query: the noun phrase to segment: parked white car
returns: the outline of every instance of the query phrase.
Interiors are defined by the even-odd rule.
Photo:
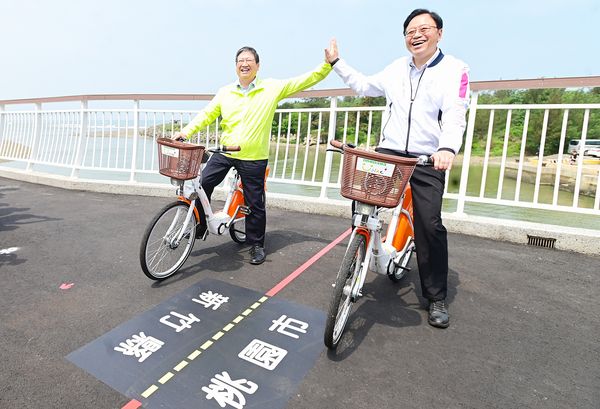
[[[600,158],[600,148],[589,148],[591,149],[587,149],[584,153],[584,155],[593,157]]]

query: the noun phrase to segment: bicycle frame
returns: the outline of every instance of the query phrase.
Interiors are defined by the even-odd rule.
[[[365,259],[361,268],[359,277],[352,289],[351,296],[354,301],[360,296],[368,271],[371,270],[380,274],[389,274],[390,263],[400,259],[408,249],[412,242],[408,238],[414,235],[412,215],[412,191],[408,185],[398,205],[394,208],[384,241],[381,234],[383,223],[379,216],[380,207],[357,202],[356,207],[359,211],[354,214],[354,227],[349,242],[358,234],[364,235],[367,244]]]
[[[191,218],[192,212],[196,218],[196,221],[200,222],[200,216],[196,204],[196,198],[198,198],[206,216],[208,227],[208,231],[213,234],[221,235],[237,222],[243,219],[251,211],[245,204],[241,179],[237,171],[233,170],[233,174],[226,182],[229,186],[226,197],[224,206],[221,210],[214,212],[206,194],[201,186],[202,175],[201,171],[197,178],[191,180],[191,189],[187,189],[184,181],[177,180],[173,179],[171,183],[179,185],[178,194],[178,199],[185,202],[190,205],[185,226],[186,228]],[[265,171],[265,181],[270,173],[270,168],[268,165]]]
[[[250,208],[246,206],[240,175],[235,171],[225,180],[225,186],[228,186],[224,207],[214,212],[206,193],[202,187],[202,174],[201,170],[204,147],[199,145],[189,147],[181,142],[163,138],[158,140],[159,152],[160,173],[171,178],[172,185],[176,186],[177,200],[167,204],[154,216],[143,234],[140,249],[140,263],[145,276],[155,280],[162,280],[176,273],[183,265],[191,253],[197,239],[206,240],[208,233],[222,235],[228,231],[233,241],[243,245],[247,239],[245,229],[245,216],[250,214]],[[240,151],[239,146],[221,146],[208,152],[221,153]],[[265,180],[269,170],[267,166]]]
[[[399,282],[409,270],[408,265],[415,250],[413,216],[412,191],[409,181],[416,166],[430,164],[431,158],[424,156],[417,158],[402,158],[392,155],[368,151],[331,139],[330,144],[344,154],[340,194],[353,201],[353,228],[351,236],[333,285],[333,293],[329,305],[324,334],[324,344],[331,349],[336,348],[339,343],[354,303],[362,296],[362,290],[369,270],[387,275],[392,282]],[[385,238],[382,237],[383,221],[379,212],[393,208],[393,212],[387,228]]]
[[[188,190],[182,181],[177,181],[179,186],[178,199],[189,204],[188,214],[186,216],[186,222],[182,231],[185,231],[193,216],[198,222],[200,218],[195,199],[198,198],[203,209],[207,220],[208,231],[213,234],[221,235],[231,227],[231,225],[242,218],[240,214],[245,215],[244,197],[239,176],[235,170],[233,177],[229,178],[229,189],[223,209],[216,212],[213,212],[210,202],[205,192],[201,187],[201,174],[196,178],[191,181],[192,189]]]

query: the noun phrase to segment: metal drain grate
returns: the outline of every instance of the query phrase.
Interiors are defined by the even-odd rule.
[[[539,236],[527,235],[528,239],[528,245],[531,245],[541,247],[550,248],[554,248],[554,247],[556,240],[555,238],[543,237]]]

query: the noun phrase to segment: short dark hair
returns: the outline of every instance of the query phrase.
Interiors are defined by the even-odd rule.
[[[238,57],[241,53],[246,51],[252,53],[255,59],[256,63],[259,63],[259,56],[257,52],[253,47],[245,46],[243,47],[242,47],[237,51],[235,59],[236,59],[236,63]]]
[[[408,25],[412,19],[419,15],[425,14],[429,14],[432,18],[436,24],[437,28],[439,29],[443,28],[443,21],[441,17],[436,13],[426,9],[414,9],[408,16],[404,22],[404,33],[406,33],[406,28],[407,30]]]

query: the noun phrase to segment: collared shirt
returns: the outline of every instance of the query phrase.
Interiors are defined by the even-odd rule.
[[[237,86],[238,90],[244,94],[247,94],[248,92],[256,87],[256,76],[255,79],[246,87],[245,88],[238,82]]]
[[[344,82],[360,95],[367,96],[385,96],[388,108],[382,120],[385,125],[382,134],[381,147],[411,154],[431,154],[441,149],[447,149],[457,154],[462,144],[463,133],[466,127],[466,113],[469,97],[468,66],[463,62],[446,54],[436,65],[432,64],[442,51],[438,49],[428,62],[418,71],[410,56],[397,59],[377,74],[367,76],[357,71],[341,59],[334,65],[334,69]],[[441,111],[441,122],[438,121]]]
[[[410,74],[412,83],[414,88],[416,86],[415,81],[426,68],[437,58],[440,53],[439,47],[436,51],[428,61],[419,69],[415,64],[413,59],[411,58],[409,62],[411,69]]]
[[[330,63],[322,63],[312,71],[293,78],[284,80],[268,79],[262,80],[254,79],[255,86],[245,92],[238,88],[239,82],[222,87],[206,107],[198,113],[194,119],[181,131],[190,136],[213,122],[221,115],[220,125],[222,130],[219,141],[220,145],[241,146],[241,152],[231,152],[232,157],[242,160],[257,160],[268,159],[269,153],[269,142],[273,117],[279,101],[314,85],[325,78],[332,70]]]

